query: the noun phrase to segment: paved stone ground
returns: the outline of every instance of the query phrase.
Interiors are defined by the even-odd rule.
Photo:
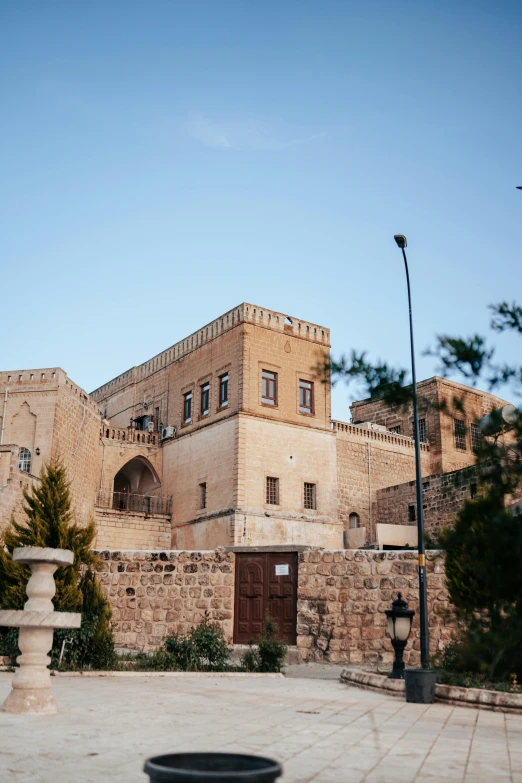
[[[356,783],[408,783],[415,780],[425,783],[501,781],[522,783],[522,717],[445,705],[410,705],[399,699],[349,687],[333,680],[309,678],[267,678],[184,675],[176,677],[55,678],[52,683],[61,713],[43,718],[0,714],[0,780],[11,783],[102,783],[144,783],[148,780],[141,771],[145,759],[152,755],[179,750],[226,750],[268,755],[282,761],[285,772],[281,783]],[[4,699],[10,688],[11,675],[2,673],[0,677],[0,701]]]

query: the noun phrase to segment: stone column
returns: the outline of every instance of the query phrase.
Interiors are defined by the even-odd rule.
[[[32,572],[26,588],[28,598],[22,611],[8,610],[0,611],[0,625],[20,627],[18,644],[22,654],[17,658],[18,668],[13,679],[12,690],[3,705],[3,710],[12,713],[51,714],[57,711],[56,703],[51,690],[50,671],[48,667],[51,661],[47,653],[52,649],[53,628],[79,628],[81,623],[81,613],[54,612],[52,601],[56,588],[54,578],[54,573],[58,567],[72,565],[74,558],[73,551],[38,547],[22,547],[14,550],[13,558],[16,562],[28,564]]]

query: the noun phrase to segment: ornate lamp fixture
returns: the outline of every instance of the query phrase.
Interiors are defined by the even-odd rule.
[[[385,611],[388,621],[388,630],[395,653],[395,658],[393,664],[393,669],[390,678],[399,679],[404,679],[404,672],[405,666],[403,658],[404,650],[411,631],[412,622],[415,611],[407,608],[407,602],[402,599],[402,593],[398,592],[398,597],[392,604],[391,609]]]

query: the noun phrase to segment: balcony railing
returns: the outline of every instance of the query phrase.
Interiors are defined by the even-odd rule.
[[[149,515],[171,515],[172,511],[172,496],[163,497],[157,496],[134,494],[122,492],[114,492],[106,490],[101,490],[97,493],[96,500],[96,506],[101,508],[114,509],[120,511],[128,511],[142,513]]]
[[[101,437],[114,440],[118,440],[123,442],[140,443],[151,445],[159,445],[159,432],[153,432],[151,433],[145,430],[139,430],[133,427],[121,428],[123,427],[108,427],[106,426],[102,428]]]

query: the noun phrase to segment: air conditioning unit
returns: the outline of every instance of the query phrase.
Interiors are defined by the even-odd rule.
[[[165,440],[176,437],[176,427],[174,426],[168,426],[163,428],[162,427],[161,436],[161,441]]]

